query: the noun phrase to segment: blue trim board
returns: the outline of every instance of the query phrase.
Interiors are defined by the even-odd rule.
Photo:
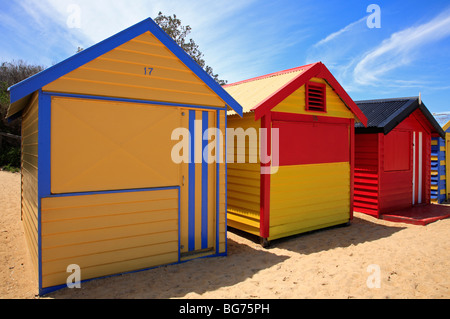
[[[42,226],[41,219],[42,221],[41,206],[41,199],[51,194],[50,184],[51,178],[51,153],[50,149],[51,141],[51,97],[43,93],[39,89],[38,106],[38,279],[39,291],[42,287]]]
[[[174,265],[186,263],[196,259],[202,259],[220,257],[226,257],[226,253],[222,253],[218,254],[210,255],[198,257],[194,259],[190,259],[173,263],[157,266],[145,268],[127,272],[114,274],[100,277],[97,277],[90,279],[83,280],[80,282],[81,284],[96,280],[103,279],[111,278],[128,274],[132,274],[146,271]],[[63,289],[67,288],[67,285],[57,285],[59,286],[54,286],[42,289],[38,292],[40,296],[44,296],[57,291]]]
[[[123,193],[129,192],[150,191],[170,189],[178,189],[178,208],[179,212],[178,231],[179,242],[181,238],[180,226],[180,186],[167,187],[104,191],[92,192],[84,192],[61,194],[51,194],[51,103],[53,94],[45,93],[39,90],[39,128],[38,169],[39,173],[38,184],[38,252],[39,274],[39,293],[42,295],[65,287],[65,285],[56,287],[42,288],[42,262],[41,199],[44,198],[93,195],[98,194]],[[190,133],[189,148],[189,193],[188,197],[189,201],[188,205],[189,251],[195,251],[195,205],[202,205],[202,248],[208,245],[207,230],[208,232],[208,217],[207,213],[208,201],[208,167],[207,163],[203,157],[202,163],[202,203],[195,203],[195,126],[196,110],[189,110],[189,129]],[[221,142],[219,138],[220,134],[217,134],[216,157],[217,158],[216,169],[216,254],[200,258],[206,258],[227,255],[227,244],[225,253],[219,253],[220,233],[219,225],[220,207],[220,174]],[[208,112],[204,110],[203,114],[202,133],[204,134],[208,128],[209,116]],[[216,110],[217,122],[217,129],[220,130],[220,112],[227,112],[223,110]],[[178,249],[178,263],[181,262],[180,246]],[[202,142],[203,149],[205,149],[208,140]],[[142,269],[145,270],[158,267]]]
[[[51,123],[51,96],[41,91],[39,92],[38,127],[38,165],[39,183],[38,191],[40,198],[51,195]]]
[[[216,164],[216,254],[218,254],[220,249],[219,247],[220,245],[220,226],[219,228],[220,222],[220,167],[220,142],[221,142],[219,137],[220,135],[217,131],[216,136]],[[216,116],[217,116],[216,124],[217,130],[220,131],[220,111],[218,111]]]
[[[150,191],[171,190],[175,189],[179,189],[179,186],[170,186],[166,187],[145,188],[133,189],[115,190],[101,191],[79,192],[75,193],[53,194],[43,197],[41,198],[50,198],[71,197],[81,196],[98,195],[109,194],[126,193],[141,192]]]
[[[178,262],[182,261],[181,260],[181,244],[180,246],[181,240],[181,187],[178,186],[177,189],[178,187]]]
[[[213,91],[229,106],[241,116],[243,115],[242,106],[239,104],[209,75],[169,36],[151,19],[148,18],[89,48],[84,50],[61,62],[9,88],[10,94],[10,103],[12,104],[24,98],[48,84],[102,55],[133,39],[142,34],[149,31],[189,68]]]
[[[28,95],[72,71],[125,43],[134,38],[148,31],[149,31],[148,21],[145,20],[137,24],[116,34],[109,38],[92,46],[53,66],[9,88],[11,96],[11,104]]]
[[[77,98],[95,100],[118,102],[134,103],[143,104],[157,105],[168,106],[180,107],[189,108],[199,109],[218,110],[225,110],[225,108],[207,106],[176,103],[162,102],[156,101],[144,100],[121,98],[90,95],[75,94],[71,94],[54,92],[46,92],[46,94],[59,97]]]
[[[209,167],[208,163],[205,159],[205,150],[207,150],[208,142],[207,135],[205,140],[205,135],[209,127],[209,119],[208,112],[204,111],[202,114],[202,202],[201,213],[202,217],[201,236],[201,246],[203,250],[209,248],[208,243],[208,167]]]
[[[189,114],[189,130],[190,134],[189,151],[189,165],[188,172],[189,170],[188,191],[188,251],[195,251],[195,116],[195,111],[190,109]]]
[[[181,238],[180,231],[181,209],[180,202],[181,190],[180,186],[176,186],[172,187],[156,188],[151,188],[132,190],[115,191],[105,192],[94,192],[90,194],[97,193],[102,193],[100,194],[109,193],[119,193],[143,191],[152,191],[168,189],[178,189],[178,239],[180,243],[180,236]],[[81,283],[89,282],[93,280],[109,278],[117,276],[145,271],[162,267],[167,266],[167,265],[162,265],[160,266],[150,267],[127,272],[110,275],[100,277],[96,277],[91,279],[82,280]],[[42,288],[41,283],[39,286],[39,295],[42,296],[63,289],[67,287],[67,285],[62,285],[54,286],[46,288]],[[181,263],[180,252],[180,248],[178,245],[178,261],[174,263],[168,264],[173,265]],[[86,195],[85,192],[81,194]],[[70,194],[67,195],[70,196]]]
[[[227,130],[225,129],[224,135],[225,151],[224,163],[225,167],[225,238],[225,254],[227,254],[228,250],[227,232],[228,228],[227,223],[227,195],[228,178],[227,161],[227,151],[226,151],[228,146],[227,143]],[[225,127],[226,129],[227,127],[227,115],[225,111]],[[217,112],[220,113],[220,112],[221,111]]]

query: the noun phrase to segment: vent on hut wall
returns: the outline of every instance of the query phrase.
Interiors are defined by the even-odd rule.
[[[326,85],[322,83],[310,82],[306,82],[306,110],[311,111],[326,112]]]

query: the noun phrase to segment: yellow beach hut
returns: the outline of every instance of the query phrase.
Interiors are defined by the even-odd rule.
[[[11,102],[7,117],[11,119],[22,117],[22,220],[41,295],[66,286],[71,264],[80,267],[80,281],[180,262],[197,257],[226,255],[226,167],[224,160],[212,161],[213,153],[218,159],[225,156],[225,143],[218,138],[219,134],[206,133],[219,129],[225,134],[227,109],[231,109],[242,115],[242,107],[196,63],[151,19],[147,19],[10,88]],[[172,153],[176,144],[181,139],[180,130],[188,133],[188,160],[174,161]],[[200,155],[205,148],[210,150],[207,157]]]

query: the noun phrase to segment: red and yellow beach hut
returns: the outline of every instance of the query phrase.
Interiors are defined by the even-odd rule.
[[[227,180],[228,226],[259,236],[264,246],[271,240],[335,225],[348,223],[352,218],[353,207],[354,123],[359,121],[365,126],[367,120],[365,116],[330,72],[325,65],[319,62],[226,85],[225,90],[243,107],[244,113],[243,119],[233,112],[228,112],[228,128],[236,130],[233,137],[229,132],[227,156],[228,169]],[[237,140],[253,132],[257,132],[259,143],[246,143],[244,148],[238,145]],[[253,163],[249,157],[258,152],[270,156],[269,162],[259,155]],[[239,157],[245,158],[245,163],[236,163]],[[236,138],[236,142],[232,143],[229,138]],[[267,128],[267,135],[260,134]],[[278,148],[278,159],[275,157]]]

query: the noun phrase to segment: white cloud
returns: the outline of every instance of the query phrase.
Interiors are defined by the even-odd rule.
[[[450,36],[450,10],[447,9],[429,21],[416,26],[412,26],[388,35],[383,35],[386,29],[369,29],[366,24],[366,16],[332,33],[317,42],[308,49],[306,63],[320,61],[324,62],[345,89],[353,94],[363,96],[370,94],[374,96],[387,96],[415,94],[420,91],[435,92],[444,90],[441,81],[443,75],[438,75],[430,71],[421,73],[417,70],[431,70],[423,62],[432,64],[433,54],[442,41]],[[435,63],[443,63],[441,59]]]
[[[23,13],[27,18],[29,32],[36,32],[48,34],[43,45],[49,50],[54,51],[39,50],[42,61],[56,63],[75,53],[78,46],[87,48],[149,17],[155,18],[160,10],[165,15],[177,14],[183,25],[189,25],[193,28],[190,35],[200,47],[205,56],[206,63],[212,67],[223,78],[234,78],[240,75],[243,68],[238,64],[232,65],[230,61],[245,63],[252,59],[241,49],[252,35],[248,33],[255,30],[242,28],[247,21],[248,7],[258,0],[228,1],[219,1],[199,0],[195,1],[175,0],[168,1],[164,0],[114,0],[44,0],[38,1],[24,0],[18,3]],[[75,5],[79,7],[80,19],[80,28],[71,28],[68,20],[73,12],[69,10]],[[268,37],[264,42],[258,43],[261,49],[267,47],[272,38]],[[32,42],[29,35],[22,34],[23,42]],[[271,24],[267,23],[265,28],[270,29]],[[261,57],[268,56],[261,53]]]
[[[362,85],[377,85],[381,81],[385,81],[385,77],[392,71],[404,66],[409,65],[417,59],[421,54],[426,53],[427,46],[450,36],[450,10],[447,10],[430,21],[421,25],[408,28],[393,34],[379,45],[365,54],[355,67],[353,73],[355,82]],[[396,84],[400,86],[405,85],[405,81],[397,81]]]
[[[351,23],[343,28],[336,32],[332,33],[325,38],[314,44],[314,47],[318,47],[323,45],[337,38],[347,32],[349,32],[353,30],[361,24],[366,21],[367,17],[366,17],[361,18],[361,19]]]

